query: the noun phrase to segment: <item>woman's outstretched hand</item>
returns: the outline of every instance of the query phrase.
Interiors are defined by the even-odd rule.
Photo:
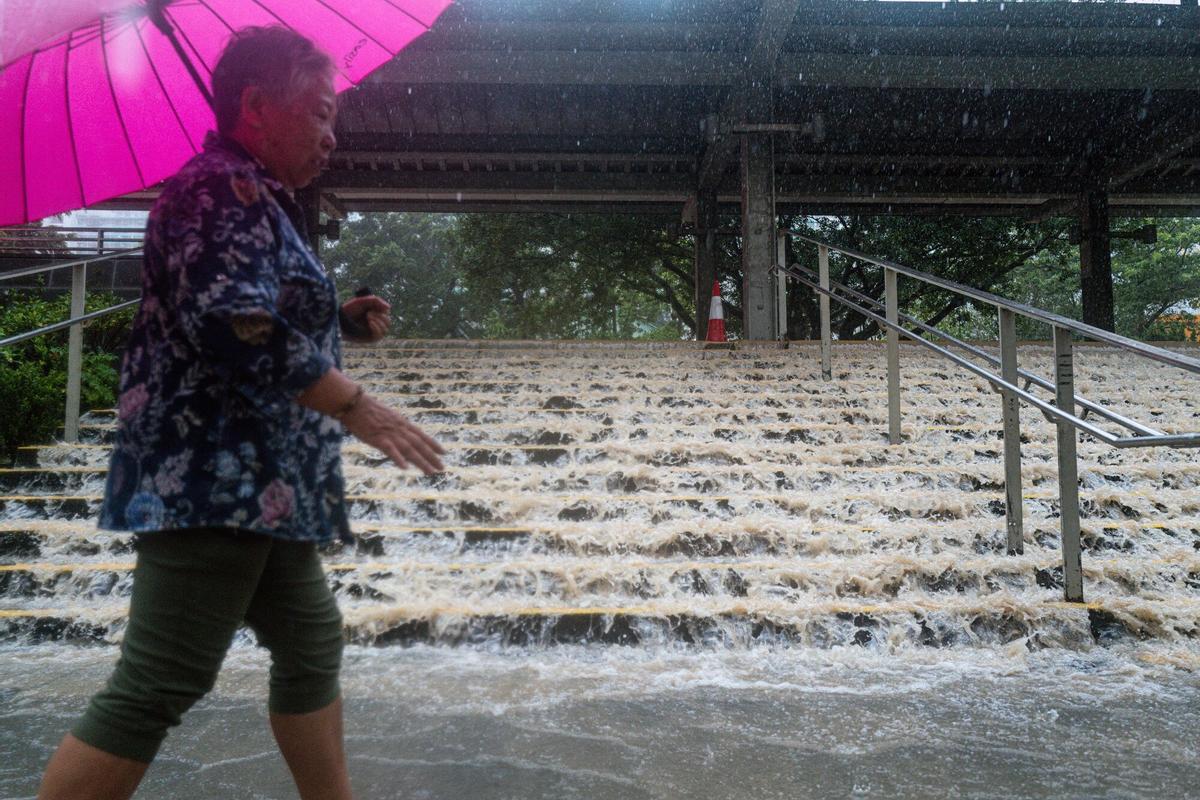
[[[400,467],[405,468],[412,464],[429,476],[445,470],[440,457],[445,451],[435,440],[399,413],[364,394],[352,408],[340,418],[347,431],[361,441],[381,451]]]

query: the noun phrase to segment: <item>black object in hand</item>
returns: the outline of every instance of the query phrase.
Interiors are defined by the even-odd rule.
[[[339,322],[342,333],[347,337],[354,339],[370,339],[372,334],[365,320],[361,322],[352,318],[343,310],[339,310]],[[375,293],[369,286],[361,286],[355,292],[353,297],[362,297],[371,296]]]

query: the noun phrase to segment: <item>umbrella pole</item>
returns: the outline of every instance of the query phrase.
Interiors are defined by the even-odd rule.
[[[209,106],[215,110],[214,103],[210,90],[201,77],[176,36],[175,31],[164,13],[163,7],[172,0],[152,0],[147,5],[148,18],[166,37],[171,44]]]

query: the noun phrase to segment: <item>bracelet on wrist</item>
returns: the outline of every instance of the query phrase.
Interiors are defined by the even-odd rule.
[[[331,416],[335,419],[340,421],[357,407],[364,395],[365,391],[362,386],[358,386],[353,396],[344,404],[340,408],[333,412]]]

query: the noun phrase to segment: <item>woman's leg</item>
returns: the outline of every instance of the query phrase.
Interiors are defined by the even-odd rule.
[[[43,800],[129,797],[170,728],[178,723],[183,713],[211,689],[228,646],[244,617],[270,551],[270,539],[224,530],[199,529],[148,534],[139,539],[129,619],[117,667],[105,688],[93,698],[87,710],[49,762],[39,796]]]
[[[50,760],[38,796],[38,800],[67,800],[77,798],[94,798],[106,800],[127,800],[133,793],[150,764],[116,756],[85,743],[68,733]]]
[[[323,708],[306,714],[270,713],[270,724],[279,747],[290,769],[302,800],[351,800],[352,794],[344,750],[342,701],[339,697]]]
[[[345,757],[342,728],[342,706],[338,682],[343,644],[342,620],[314,544],[275,541],[245,619],[272,657],[269,709],[272,729],[303,800],[348,800],[352,797]]]

